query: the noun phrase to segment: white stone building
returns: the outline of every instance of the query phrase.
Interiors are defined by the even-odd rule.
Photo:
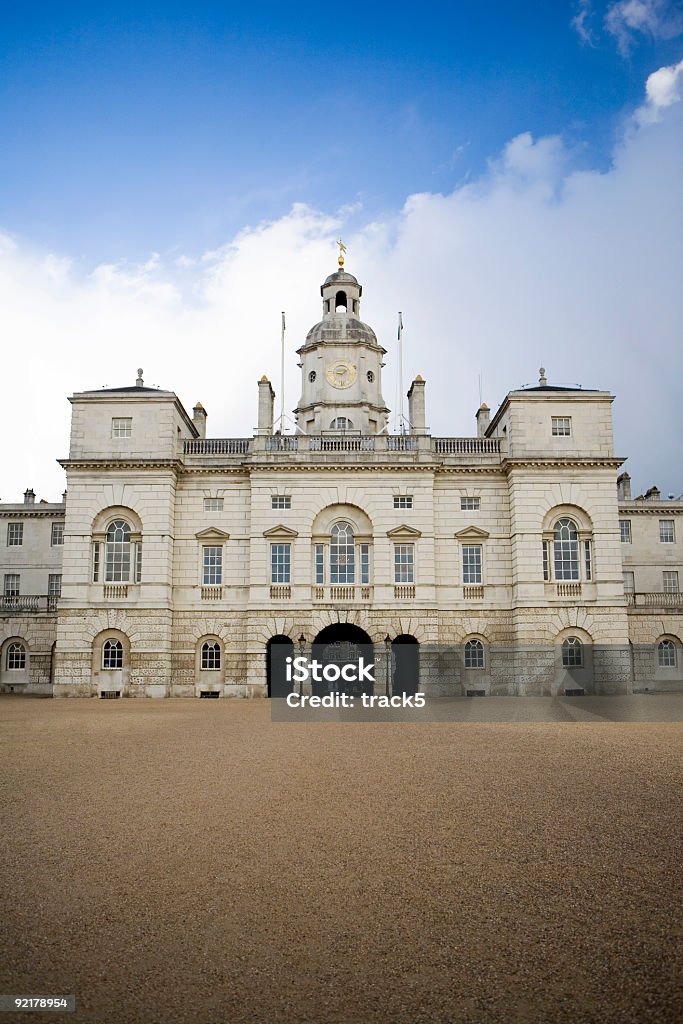
[[[434,438],[426,427],[425,383],[419,376],[409,387],[407,432],[390,435],[381,379],[385,350],[360,316],[361,285],[342,268],[322,284],[323,315],[299,350],[302,383],[294,434],[273,430],[274,391],[265,376],[258,384],[258,428],[252,438],[207,439],[207,414],[198,404],[190,418],[175,393],[137,385],[74,394],[65,506],[0,506],[8,527],[23,521],[26,544],[2,547],[5,577],[22,574],[20,593],[5,589],[2,619],[2,689],[45,689],[57,695],[194,696],[266,696],[279,691],[271,669],[272,643],[308,646],[334,657],[348,645],[371,645],[378,665],[393,650],[393,689],[419,688],[434,694],[625,692],[640,688],[683,688],[683,602],[679,588],[683,540],[683,501],[661,500],[658,492],[632,501],[614,451],[610,393],[549,385],[542,370],[538,386],[509,393],[492,419],[486,406],[478,409],[476,437]],[[55,545],[52,532],[65,516],[64,545]],[[49,581],[61,571],[61,595]]]

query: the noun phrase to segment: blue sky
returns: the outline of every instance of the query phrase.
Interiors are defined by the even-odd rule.
[[[199,399],[209,411],[210,436],[249,436],[254,426],[257,379],[265,372],[279,385],[280,313],[287,310],[286,411],[297,405],[299,383],[295,352],[320,314],[319,282],[335,267],[335,240],[341,232],[349,248],[347,267],[363,281],[363,314],[388,350],[383,395],[397,409],[396,315],[404,311],[405,381],[419,371],[427,380],[428,422],[434,435],[471,436],[480,393],[494,409],[509,390],[535,380],[543,364],[551,381],[613,390],[616,454],[627,457],[636,493],[657,482],[663,493],[683,493],[683,468],[677,441],[683,431],[680,384],[683,374],[683,0],[587,0],[491,3],[467,2],[378,5],[175,3],[6,5],[0,30],[0,320],[6,345],[0,431],[7,439],[22,423],[22,444],[3,452],[0,498],[16,500],[27,486],[52,499],[65,487],[56,459],[68,452],[70,392],[133,383],[139,365],[148,383],[176,390],[188,409]]]
[[[606,165],[623,113],[640,102],[644,79],[653,69],[681,58],[680,38],[658,39],[642,32],[626,58],[602,24],[608,4],[593,5],[588,23],[595,38],[588,45],[571,25],[579,9],[575,2],[474,2],[340,5],[310,4],[163,3],[5,5],[2,29],[1,152],[0,224],[9,231],[90,261],[140,257],[151,250],[197,252],[220,244],[246,224],[281,215],[299,200],[325,210],[361,202],[366,218],[398,206],[414,191],[444,192],[478,175],[507,140],[526,130],[537,136],[561,131],[574,147],[577,161],[593,167]]]

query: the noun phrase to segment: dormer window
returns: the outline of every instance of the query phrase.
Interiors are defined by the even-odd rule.
[[[340,291],[336,293],[335,302],[335,312],[347,312],[347,297],[345,291]]]

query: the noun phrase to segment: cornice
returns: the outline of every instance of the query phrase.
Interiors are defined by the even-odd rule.
[[[137,469],[172,469],[177,472],[183,464],[177,459],[140,459],[78,459],[74,460],[70,459],[56,460],[66,470],[100,470],[115,471]]]
[[[619,515],[624,515],[628,516],[637,515],[652,515],[660,518],[672,515],[679,515],[683,514],[683,505],[674,505],[674,507],[666,507],[660,504],[654,507],[643,507],[639,502],[639,506],[626,507],[619,502],[618,509]]]
[[[624,463],[625,459],[610,457],[554,457],[548,458],[536,457],[505,458],[502,462],[504,472],[517,468],[562,468],[571,467],[584,468],[589,467],[617,469]]]
[[[6,519],[31,518],[50,518],[52,519],[65,517],[65,506],[61,505],[58,509],[39,509],[27,511],[20,507],[14,510],[0,509],[0,518]]]

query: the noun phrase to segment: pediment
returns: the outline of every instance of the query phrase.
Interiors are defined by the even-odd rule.
[[[228,540],[230,535],[226,532],[216,527],[209,527],[195,534],[195,538],[202,540],[216,540],[223,541]]]
[[[412,538],[421,536],[421,531],[417,530],[417,529],[406,524],[403,524],[387,532],[387,536],[393,538],[408,537]]]
[[[285,537],[292,538],[298,536],[298,532],[295,530],[282,524],[276,525],[278,526],[273,527],[268,530],[263,532],[263,537]]]
[[[469,526],[453,534],[455,538],[461,540],[482,540],[489,537],[489,533],[475,526]]]

